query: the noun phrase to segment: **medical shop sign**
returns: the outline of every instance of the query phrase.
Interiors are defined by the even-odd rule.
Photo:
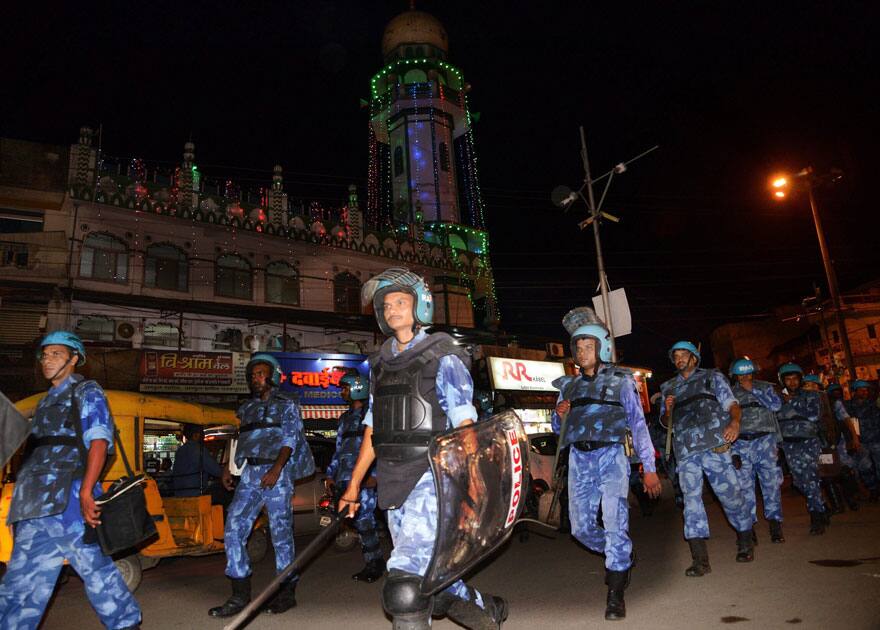
[[[527,360],[497,357],[488,357],[488,365],[494,390],[527,391],[557,391],[552,385],[552,381],[565,374],[563,364],[556,362],[533,361]]]
[[[283,391],[296,393],[302,404],[316,404],[339,405],[346,404],[341,397],[340,381],[343,376],[356,373],[369,378],[369,366],[365,355],[347,354],[331,354],[325,355],[306,353],[271,353],[279,362],[283,372],[281,387]]]
[[[140,392],[218,393],[248,393],[245,371],[248,354],[233,352],[205,352],[145,350],[141,354],[140,375]]]

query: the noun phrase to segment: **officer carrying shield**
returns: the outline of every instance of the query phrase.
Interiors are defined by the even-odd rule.
[[[280,364],[273,356],[265,353],[255,353],[247,364],[246,373],[253,396],[239,407],[237,414],[240,420],[239,437],[235,457],[236,466],[245,466],[228,511],[225,527],[226,574],[231,580],[232,594],[224,604],[210,609],[209,614],[215,617],[228,617],[239,613],[251,600],[251,569],[246,547],[255,520],[264,506],[268,514],[271,537],[275,554],[276,572],[280,573],[294,560],[293,509],[294,481],[314,473],[314,461],[304,435],[299,406],[295,399],[279,391],[282,374]],[[264,611],[271,614],[280,614],[296,605],[295,592],[298,575],[293,575],[279,590],[275,598]],[[227,468],[223,473],[223,483],[230,491],[233,487],[231,471]]]
[[[783,388],[783,405],[777,413],[777,417],[783,438],[782,447],[795,486],[806,498],[811,520],[810,535],[823,535],[828,520],[820,487],[818,470],[820,450],[819,428],[821,409],[821,399],[818,392],[802,389],[803,371],[796,363],[786,363],[778,369],[778,379]]]
[[[669,357],[679,374],[661,385],[661,391],[664,397],[660,415],[671,414],[674,449],[679,479],[684,496],[684,535],[690,547],[693,563],[685,572],[687,576],[701,577],[711,571],[706,543],[709,533],[708,520],[702,498],[703,479],[705,475],[719,500],[729,521],[737,533],[737,562],[753,561],[752,516],[742,494],[729,448],[739,435],[741,411],[726,378],[717,371],[699,368],[700,352],[694,344],[688,341],[679,341],[669,349]]]
[[[866,464],[868,468],[867,477],[875,479],[880,478],[880,409],[870,395],[870,386],[867,381],[861,379],[854,381],[851,388],[854,393],[853,397],[843,404],[850,418],[857,419],[860,432],[859,441],[862,447],[869,457]],[[876,501],[880,495],[876,484],[870,490],[870,500]],[[869,468],[873,462],[873,469]]]
[[[372,304],[380,330],[389,337],[371,360],[371,404],[363,422],[366,428],[350,483],[339,503],[339,509],[347,508],[349,517],[356,515],[361,484],[375,459],[378,484],[378,507],[385,509],[394,548],[387,562],[388,572],[383,589],[383,606],[392,618],[394,630],[424,630],[430,627],[431,616],[447,616],[467,628],[499,628],[507,616],[507,602],[501,598],[480,593],[460,579],[433,597],[421,593],[422,580],[431,561],[438,527],[438,499],[427,455],[430,440],[451,428],[473,424],[478,415],[472,403],[473,383],[465,362],[470,360],[464,349],[445,333],[427,334],[424,329],[433,322],[433,298],[425,279],[406,269],[392,267],[367,281],[362,288],[363,304]],[[469,453],[478,450],[475,442],[464,446]]]
[[[612,621],[626,617],[624,591],[628,585],[634,556],[628,532],[629,511],[627,501],[630,480],[629,439],[635,447],[644,468],[643,489],[652,498],[659,497],[661,486],[655,468],[654,450],[631,371],[612,365],[611,337],[608,330],[596,317],[592,309],[585,307],[572,310],[563,319],[563,324],[571,335],[571,351],[581,375],[559,377],[552,385],[561,391],[552,421],[553,432],[561,433],[561,447],[571,445],[568,471],[569,505],[572,533],[580,542],[593,551],[605,554],[605,582],[608,588],[605,618]],[[601,503],[603,526],[597,525],[597,514]]]
[[[781,408],[782,402],[772,384],[754,379],[756,367],[749,358],[740,358],[733,362],[730,369],[731,377],[735,379],[732,391],[742,411],[740,432],[731,449],[741,489],[751,515],[753,524],[757,522],[756,474],[760,483],[764,507],[764,516],[768,523],[772,543],[783,543],[782,521],[781,486],[783,479],[782,471],[778,464],[778,443],[781,439],[775,413]]]
[[[94,502],[101,493],[99,477],[114,443],[114,424],[103,390],[95,381],[85,381],[73,371],[87,361],[85,349],[79,337],[68,331],[56,331],[45,336],[41,342],[38,357],[43,375],[52,385],[37,407],[30,430],[36,445],[18,474],[7,523],[14,525],[15,542],[12,555],[0,587],[0,628],[33,629],[39,625],[66,558],[83,580],[89,601],[106,629],[139,628],[141,611],[110,557],[104,555],[97,543],[84,544],[85,529],[100,524],[100,509]]]
[[[365,428],[362,423],[367,410],[367,403],[369,396],[369,380],[359,375],[346,375],[340,381],[342,398],[349,403],[349,409],[339,417],[336,442],[336,449],[330,463],[327,468],[325,483],[328,490],[340,496],[344,492],[350,480],[363,438]],[[375,477],[375,471],[373,467],[366,482],[362,483],[358,500],[360,507],[354,522],[361,539],[362,551],[366,565],[360,572],[352,575],[352,579],[372,583],[384,575],[385,563],[380,543],[375,515],[377,500]]]

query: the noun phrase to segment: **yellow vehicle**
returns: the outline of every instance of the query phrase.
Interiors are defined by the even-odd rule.
[[[131,392],[107,391],[108,404],[134,473],[147,473],[146,494],[148,510],[155,520],[158,536],[136,552],[114,559],[131,591],[135,591],[141,580],[142,570],[154,567],[161,558],[210,554],[224,551],[224,515],[222,505],[212,505],[211,496],[180,497],[166,496],[160,492],[152,466],[158,443],[165,437],[164,448],[172,449],[172,436],[180,435],[183,423],[195,424],[211,429],[205,443],[207,449],[223,467],[229,459],[229,447],[239,424],[233,411]],[[9,562],[13,541],[12,528],[6,524],[14,483],[10,482],[0,486],[0,562]],[[262,560],[268,549],[267,522],[262,518],[257,520],[248,545],[248,552],[253,563]],[[108,462],[101,480],[105,488],[127,473],[117,448],[117,454]],[[15,404],[18,410],[27,417],[31,417],[37,405],[45,394],[37,394]]]

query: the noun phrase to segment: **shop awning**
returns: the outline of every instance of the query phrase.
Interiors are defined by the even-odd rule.
[[[337,420],[341,414],[348,409],[348,405],[301,405],[301,415],[302,419],[318,419]]]

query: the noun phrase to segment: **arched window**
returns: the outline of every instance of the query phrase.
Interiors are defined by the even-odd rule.
[[[334,311],[340,313],[361,313],[360,300],[361,283],[353,274],[347,272],[343,272],[336,275],[333,281]]]
[[[394,151],[394,175],[398,176],[403,174],[404,170],[403,148],[401,146],[397,146]]]
[[[444,142],[439,142],[439,156],[440,166],[443,172],[448,172],[450,169],[450,155],[448,145]]]
[[[215,269],[215,295],[248,300],[252,299],[252,276],[250,264],[242,257],[232,254],[225,254],[217,258]]]
[[[173,245],[167,244],[156,244],[148,247],[146,251],[144,284],[148,287],[177,291],[187,291],[189,274],[188,259],[185,253]]]
[[[266,265],[266,293],[265,298],[268,303],[291,305],[298,306],[300,302],[300,296],[299,277],[296,269],[288,263],[277,261]]]
[[[91,233],[84,240],[80,260],[80,277],[123,283],[128,281],[128,249],[125,243],[111,234],[103,233]]]

